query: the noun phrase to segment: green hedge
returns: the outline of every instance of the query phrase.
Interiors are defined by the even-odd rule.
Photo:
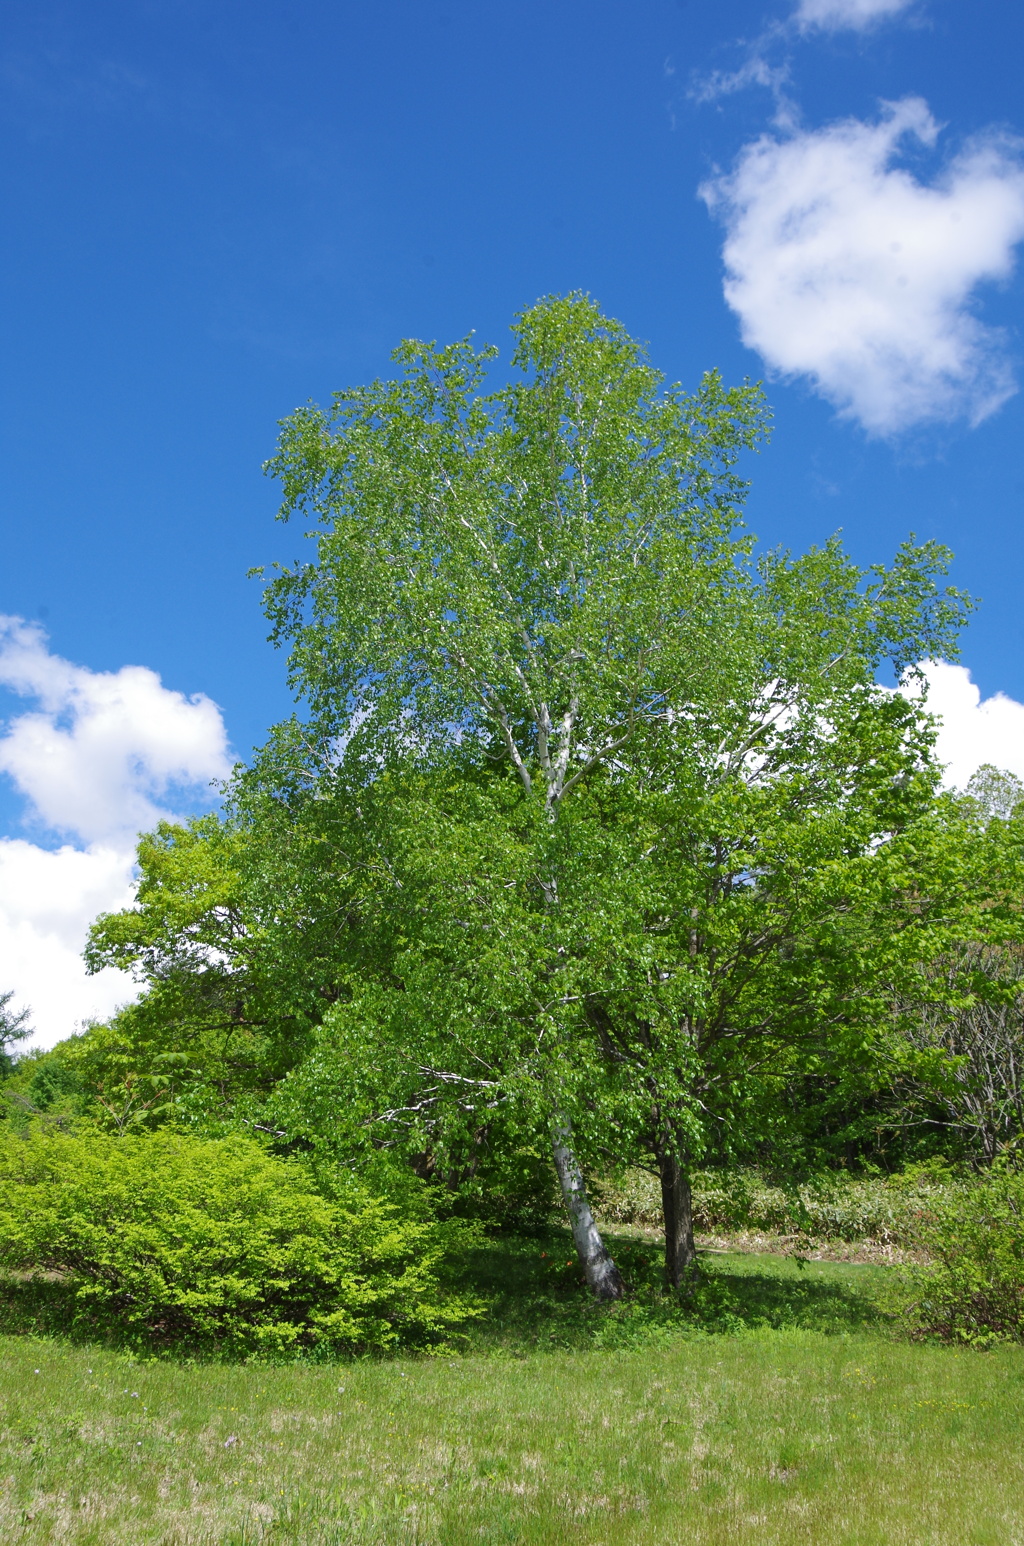
[[[39,1130],[0,1138],[0,1265],[10,1271],[56,1273],[70,1295],[79,1328],[112,1329],[151,1345],[182,1345],[239,1356],[280,1356],[304,1351],[347,1352],[436,1344],[475,1311],[471,1304],[442,1292],[437,1273],[446,1245],[446,1226],[399,1217],[394,1206],[347,1185],[336,1198],[321,1195],[301,1162],[276,1158],[245,1136],[206,1141],[172,1132],[120,1137]]]

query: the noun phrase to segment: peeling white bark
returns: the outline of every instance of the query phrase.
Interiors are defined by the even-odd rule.
[[[552,1129],[552,1149],[554,1162],[580,1262],[589,1286],[597,1298],[603,1300],[618,1300],[624,1294],[624,1283],[617,1267],[605,1245],[592,1215],[581,1170],[568,1142],[571,1132],[567,1123],[561,1122]]]

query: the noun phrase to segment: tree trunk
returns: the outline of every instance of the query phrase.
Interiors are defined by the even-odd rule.
[[[625,1293],[623,1280],[599,1233],[590,1208],[581,1171],[574,1155],[568,1144],[572,1132],[566,1122],[560,1122],[552,1130],[553,1158],[579,1258],[588,1284],[595,1296],[601,1300],[618,1300]]]
[[[658,1158],[663,1203],[666,1277],[669,1285],[676,1288],[680,1287],[696,1260],[696,1250],[693,1237],[692,1198],[689,1179],[673,1149],[659,1147]]]

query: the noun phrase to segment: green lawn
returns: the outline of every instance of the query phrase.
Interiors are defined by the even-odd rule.
[[[889,1333],[873,1299],[885,1270],[761,1257],[711,1257],[707,1283],[684,1313],[641,1290],[626,1309],[592,1309],[580,1295],[562,1237],[489,1247],[465,1268],[491,1302],[492,1313],[459,1357],[277,1368],[133,1362],[114,1351],[72,1346],[56,1338],[0,1337],[0,1538],[4,1542],[146,1543],[351,1542],[418,1546],[521,1542],[571,1546],[722,1543],[732,1546],[884,1546],[905,1542],[976,1546],[1024,1544],[1024,1349],[976,1354],[903,1343]],[[648,1272],[649,1248],[637,1242],[634,1280]]]

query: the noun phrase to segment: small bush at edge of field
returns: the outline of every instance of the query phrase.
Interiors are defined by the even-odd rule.
[[[954,1190],[933,1208],[920,1227],[920,1240],[930,1260],[907,1270],[903,1276],[911,1297],[903,1313],[912,1330],[950,1340],[983,1346],[996,1341],[1024,1341],[1024,1173],[999,1163],[970,1189]]]

